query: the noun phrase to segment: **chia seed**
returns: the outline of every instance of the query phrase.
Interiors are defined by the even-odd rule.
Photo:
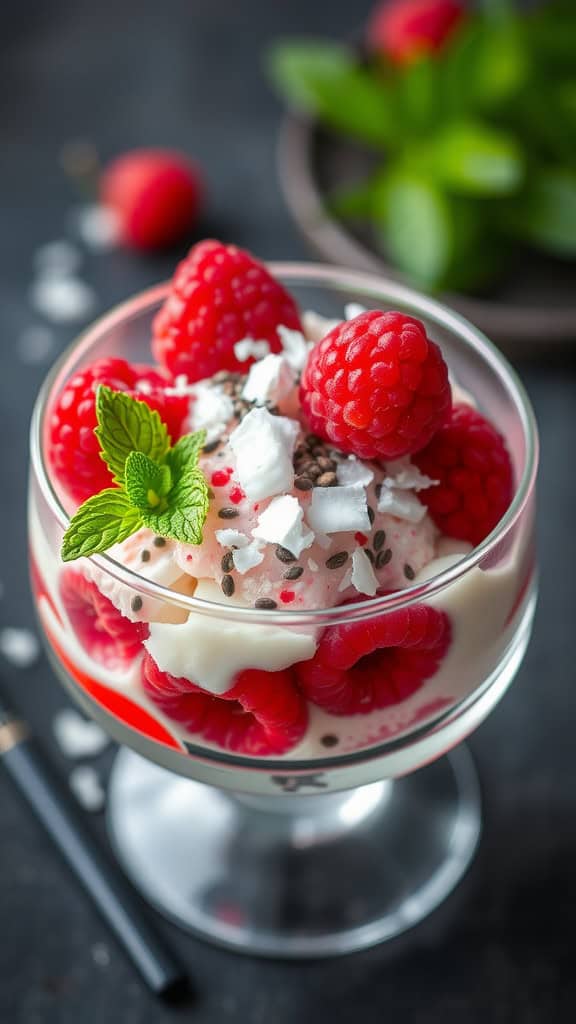
[[[373,509],[370,505],[367,508],[368,517],[370,522],[370,525],[373,525],[375,520],[375,514]]]
[[[235,588],[235,584],[233,579],[231,575],[225,574],[222,579],[221,584],[222,590],[226,597],[230,597],[234,594]]]
[[[239,510],[233,507],[229,506],[225,506],[218,510],[218,517],[225,520],[229,519],[233,519],[239,516]]]
[[[140,611],[143,606],[143,602],[141,596],[134,596],[131,601],[131,607],[132,611],[136,613]]]
[[[143,562],[147,562],[151,559],[151,554],[149,550],[147,549],[143,549],[141,553],[141,559]]]
[[[331,734],[327,734],[322,736],[320,741],[323,746],[329,748],[336,746],[339,742],[338,736]]]
[[[386,534],[384,530],[378,530],[375,534],[373,540],[373,545],[375,552],[379,552],[383,546],[385,542],[386,538]]]
[[[166,540],[165,538],[160,536],[155,536],[153,542],[154,546],[158,548],[163,548],[166,544]]]
[[[340,568],[347,562],[349,555],[347,551],[341,551],[331,556],[325,561],[325,565],[328,569],[333,570]]]
[[[313,488],[313,482],[307,477],[302,475],[295,478],[294,484],[295,488],[301,491],[307,491]]]
[[[298,565],[294,565],[287,569],[283,574],[282,578],[286,580],[295,580],[299,579],[302,575],[304,571],[303,567]]]
[[[375,495],[378,500],[380,499],[383,487],[382,483],[378,483],[375,487]]]
[[[221,442],[220,438],[215,440],[208,443],[204,445],[202,450],[204,454],[209,454],[213,452],[217,449]]]
[[[376,568],[380,569],[387,565],[391,561],[392,557],[392,551],[389,547],[387,549],[379,553],[376,559]]]
[[[278,560],[286,564],[296,562],[296,556],[292,554],[289,550],[282,546],[278,545],[275,550],[275,554]]]
[[[221,560],[221,568],[223,573],[229,573],[234,569],[233,555],[231,551],[227,551],[223,556]]]
[[[258,598],[254,604],[254,608],[262,610],[273,610],[277,608],[277,603],[273,599],[267,598]]]
[[[411,581],[414,580],[416,574],[412,566],[408,564],[404,564],[404,574],[407,579]]]
[[[336,473],[333,471],[323,473],[316,479],[316,486],[323,487],[331,487],[337,485],[337,480]]]

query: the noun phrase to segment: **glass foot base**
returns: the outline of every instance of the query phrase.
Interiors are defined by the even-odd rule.
[[[447,897],[467,870],[479,840],[481,815],[479,785],[468,750],[461,746],[435,763],[403,779],[380,782],[338,794],[270,798],[234,795],[176,776],[125,749],[118,754],[110,781],[109,824],[113,846],[131,879],[153,905],[180,925],[208,939],[241,952],[276,957],[324,957],[358,950],[393,938],[421,921]]]

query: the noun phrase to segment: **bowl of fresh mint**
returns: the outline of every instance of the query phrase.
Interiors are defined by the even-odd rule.
[[[574,341],[576,332],[576,5],[572,0],[557,0],[518,8],[509,0],[486,0],[472,11],[459,0],[385,0],[376,7],[359,43],[349,45],[319,40],[280,40],[272,46],[267,59],[271,78],[289,108],[281,135],[279,164],[283,188],[292,213],[314,249],[325,258],[401,279],[422,290],[442,295],[497,340],[519,352]]]

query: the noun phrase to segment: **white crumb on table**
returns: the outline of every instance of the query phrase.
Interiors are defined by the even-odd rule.
[[[99,775],[91,765],[82,765],[74,768],[70,773],[68,781],[71,789],[81,806],[86,810],[93,813],[98,813],[105,805],[105,792],[102,786]]]
[[[118,218],[115,212],[110,208],[98,203],[89,203],[74,209],[71,216],[71,227],[89,250],[104,252],[111,250],[120,242],[120,227]]]
[[[93,960],[96,965],[103,968],[108,967],[111,961],[111,954],[109,949],[106,944],[102,942],[97,942],[91,948],[91,955]]]
[[[31,304],[35,311],[51,322],[58,323],[67,323],[87,319],[92,313],[96,305],[96,294],[93,288],[81,279],[68,275],[59,275],[48,273],[37,277],[31,285],[29,296]]]
[[[53,730],[56,741],[62,753],[66,756],[73,759],[95,756],[105,749],[109,742],[108,736],[97,723],[84,719],[78,712],[71,708],[64,708],[56,713],[53,722]]]
[[[71,275],[79,269],[82,261],[80,250],[72,243],[66,240],[57,240],[40,246],[36,250],[33,257],[34,272],[39,276],[51,275],[61,277]]]
[[[28,629],[13,627],[6,627],[0,630],[0,652],[6,660],[16,667],[21,668],[28,668],[38,659],[40,651],[39,643],[35,635]]]

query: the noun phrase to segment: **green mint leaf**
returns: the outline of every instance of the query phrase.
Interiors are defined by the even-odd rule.
[[[187,434],[180,438],[177,442],[170,450],[166,458],[174,477],[179,477],[184,470],[194,468],[197,464],[199,454],[206,441],[206,430],[200,430],[194,433]]]
[[[525,163],[520,148],[509,134],[470,121],[463,121],[448,126],[437,134],[434,140],[421,154],[421,165],[428,169],[433,179],[450,191],[458,194],[482,197],[490,197],[510,195],[519,189],[525,173]]]
[[[97,389],[96,410],[98,425],[95,432],[101,447],[101,454],[112,474],[116,483],[122,486],[124,482],[125,462],[131,451],[141,452],[154,461],[159,462],[169,449],[170,443],[168,432],[157,411],[153,410],[143,401],[137,400],[122,392],[117,392],[102,384]]]
[[[208,512],[209,502],[207,481],[198,466],[184,471],[180,478],[176,480],[167,498],[167,509],[158,512],[150,511],[142,512],[144,523],[159,535],[189,544],[198,545],[202,543],[202,529]]]
[[[316,41],[284,41],[276,44],[268,54],[269,73],[279,92],[290,105],[303,112],[315,115],[333,128],[355,139],[380,148],[390,144],[398,135],[398,120],[395,115],[389,85],[375,70],[360,65],[354,53],[347,47],[333,43]]]
[[[64,562],[105,551],[115,544],[123,541],[143,525],[139,510],[131,505],[127,495],[119,489],[106,489],[88,499],[75,513],[63,538],[61,550],[61,557]]]
[[[125,490],[132,505],[143,511],[165,508],[166,503],[165,499],[172,485],[172,474],[168,465],[159,465],[141,452],[134,451],[129,453],[125,465]]]
[[[535,174],[524,192],[505,210],[504,219],[509,229],[514,236],[556,255],[569,258],[576,256],[576,172],[560,169],[549,169]]]
[[[408,169],[399,168],[382,175],[379,191],[375,195],[374,215],[386,252],[398,268],[419,286],[426,288],[437,287],[445,274],[451,261],[453,228],[448,203],[441,190],[425,178]]]

